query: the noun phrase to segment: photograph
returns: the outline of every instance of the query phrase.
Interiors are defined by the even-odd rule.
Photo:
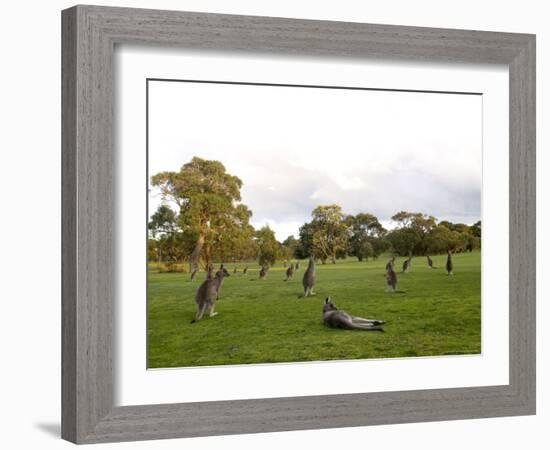
[[[147,210],[146,224],[147,268],[147,369],[469,355],[482,354],[481,330],[483,95],[475,92],[450,92],[371,88],[367,86],[271,84],[239,81],[166,79],[151,78],[146,80]]]

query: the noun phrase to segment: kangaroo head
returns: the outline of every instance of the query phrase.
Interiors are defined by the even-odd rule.
[[[330,297],[327,297],[323,306],[323,313],[325,313],[331,311],[336,311],[337,309],[337,308],[332,302]]]
[[[221,278],[225,277],[229,277],[230,275],[226,268],[225,268],[223,264],[220,267],[220,268],[216,274],[217,277]]]

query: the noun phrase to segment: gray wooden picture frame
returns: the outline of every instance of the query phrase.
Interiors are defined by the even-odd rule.
[[[62,11],[62,438],[77,443],[88,443],[280,431],[535,414],[535,35],[334,22],[89,6],[77,6]],[[496,386],[260,399],[115,407],[113,400],[113,356],[114,272],[113,253],[114,231],[113,54],[115,44],[126,43],[201,49],[361,58],[387,58],[508,65],[509,71],[510,264],[509,299],[509,384]]]

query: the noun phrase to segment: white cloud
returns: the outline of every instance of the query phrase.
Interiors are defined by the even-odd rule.
[[[150,128],[149,167],[150,175],[165,170],[177,170],[194,156],[222,161],[229,172],[243,179],[242,200],[254,211],[253,222],[255,226],[269,224],[281,240],[298,231],[298,227],[310,217],[311,210],[319,204],[338,203],[350,214],[368,210],[386,222],[398,210],[420,211],[453,221],[472,222],[481,218],[481,98],[477,96],[400,92],[356,91],[255,86],[152,82],[150,86]],[[151,199],[151,211],[159,203],[156,197]]]

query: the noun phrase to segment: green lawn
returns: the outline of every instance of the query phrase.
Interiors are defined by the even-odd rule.
[[[353,260],[317,266],[316,297],[298,298],[302,291],[301,281],[306,265],[304,261],[292,281],[283,282],[285,269],[280,262],[270,270],[266,280],[258,280],[259,267],[249,263],[248,275],[232,275],[234,264],[227,265],[231,275],[225,279],[216,308],[220,315],[191,324],[196,308],[194,298],[196,289],[206,276],[202,272],[195,282],[189,282],[189,274],[149,272],[148,299],[148,368],[260,363],[469,354],[481,353],[481,282],[480,251],[469,254],[454,254],[454,276],[447,276],[444,270],[446,255],[432,257],[436,269],[430,270],[424,257],[413,258],[411,271],[405,275],[397,271],[399,293],[386,292],[384,268],[388,258],[359,263]],[[385,332],[370,332],[327,329],[322,322],[322,306],[326,296],[331,296],[335,305],[353,315],[386,320]],[[397,258],[395,268],[401,268],[404,258]]]

